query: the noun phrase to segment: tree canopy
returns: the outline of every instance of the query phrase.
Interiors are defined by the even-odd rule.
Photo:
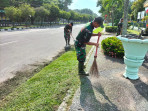
[[[137,18],[138,12],[143,11],[144,10],[143,3],[146,1],[144,0],[137,0],[133,2],[131,7],[132,11],[131,16],[133,16],[133,19],[136,20]]]
[[[123,18],[124,9],[123,11],[124,7],[124,0],[98,0],[97,5],[99,8],[100,6],[99,14],[100,12],[105,19],[106,17],[106,20],[110,22],[112,21],[113,26],[114,24],[117,25],[117,23],[121,20],[119,19]],[[129,11],[128,9],[129,15],[131,12],[131,7],[129,7]],[[131,6],[131,4],[133,3],[129,2],[130,6]]]

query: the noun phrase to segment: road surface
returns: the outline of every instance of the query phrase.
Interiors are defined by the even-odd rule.
[[[0,32],[0,83],[1,83],[10,78],[14,77],[16,72],[21,70],[28,66],[28,68],[30,64],[34,64],[38,62],[41,62],[47,60],[51,60],[52,58],[53,57],[57,55],[60,50],[64,49],[65,44],[64,35],[63,37],[64,33],[63,31],[64,26],[58,26],[60,27],[56,27],[41,29],[29,29],[21,31],[4,32]],[[74,25],[73,30],[73,36],[75,37],[83,26],[85,25],[83,24],[79,25]],[[71,44],[73,44],[73,40],[71,38]]]

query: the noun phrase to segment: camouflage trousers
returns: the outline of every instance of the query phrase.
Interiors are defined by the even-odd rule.
[[[77,59],[79,62],[85,62],[86,58],[86,49],[85,51],[86,47],[87,46],[78,46],[78,41],[75,41],[75,47],[76,51]]]
[[[64,36],[65,40],[71,39],[70,38],[70,33],[68,33],[64,32]]]

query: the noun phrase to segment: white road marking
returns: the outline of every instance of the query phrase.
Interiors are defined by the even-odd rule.
[[[0,44],[0,46],[8,45],[9,44],[16,43],[18,41],[13,41],[9,42]]]

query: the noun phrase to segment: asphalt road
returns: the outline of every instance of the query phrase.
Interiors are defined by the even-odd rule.
[[[33,64],[39,62],[52,59],[52,57],[56,56],[59,51],[63,49],[64,49],[65,43],[63,30],[64,26],[59,26],[61,27],[56,27],[41,29],[29,29],[21,31],[4,32],[0,32],[0,83],[10,78],[14,77],[16,71],[18,71],[22,69],[30,64]],[[84,25],[84,24],[80,25],[74,25],[73,30],[73,36],[76,37],[76,36],[80,30]],[[71,44],[73,44],[73,40],[71,38]]]

